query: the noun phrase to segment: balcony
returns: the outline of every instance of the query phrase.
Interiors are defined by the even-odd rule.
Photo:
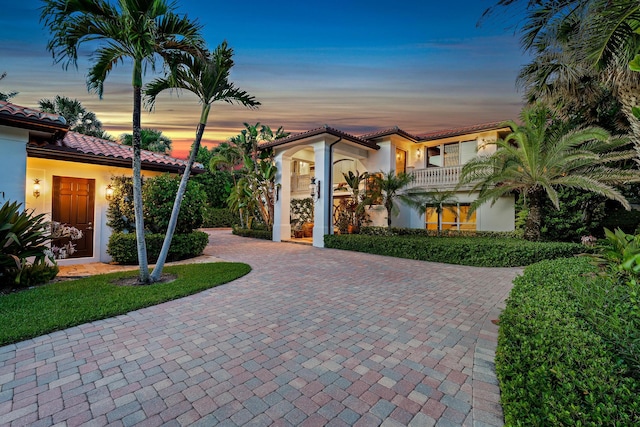
[[[458,184],[462,167],[463,166],[451,166],[449,167],[435,167],[415,170],[411,173],[414,177],[414,181],[412,183],[411,187],[418,187],[436,189],[444,188],[445,189],[450,189],[454,187]]]

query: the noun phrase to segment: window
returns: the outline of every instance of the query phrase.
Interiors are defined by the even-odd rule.
[[[463,165],[476,156],[477,152],[477,140],[468,141],[449,143],[426,148],[427,158],[427,167],[450,167]]]
[[[438,216],[438,214],[435,208],[430,207],[426,209],[425,220],[427,230],[438,230],[438,226],[440,226],[440,230],[451,230],[472,231],[476,231],[476,215],[475,211],[468,219],[467,217],[470,208],[470,204],[459,203],[452,205],[444,205],[443,210]]]

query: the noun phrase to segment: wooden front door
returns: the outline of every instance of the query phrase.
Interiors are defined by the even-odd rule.
[[[52,220],[74,227],[82,231],[83,237],[80,239],[72,241],[75,246],[76,252],[69,257],[76,258],[93,256],[93,241],[95,194],[95,179],[89,179],[53,176]]]

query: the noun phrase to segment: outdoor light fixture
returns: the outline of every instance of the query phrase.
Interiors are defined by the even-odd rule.
[[[107,201],[111,201],[113,199],[114,189],[110,183],[109,185],[107,185],[105,192],[105,197]]]
[[[418,148],[416,154],[417,158],[420,159],[422,155],[422,151],[421,148]]]
[[[33,195],[36,199],[37,198],[40,196],[40,180],[36,178],[35,180],[34,178],[33,191]]]
[[[311,177],[310,179],[310,183],[309,188],[311,197],[315,200],[319,199],[320,197],[321,192],[320,188],[320,181],[315,178],[316,177]]]

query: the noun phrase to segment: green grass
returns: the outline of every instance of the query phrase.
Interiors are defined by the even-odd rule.
[[[179,265],[166,267],[164,273],[177,275],[177,279],[167,283],[159,283],[147,286],[120,286],[113,284],[114,280],[126,277],[135,277],[139,272],[133,271],[101,275],[75,280],[54,283],[15,293],[0,296],[0,345],[4,345],[91,321],[107,318],[189,295],[229,282],[249,273],[252,268],[244,263],[215,263]]]

